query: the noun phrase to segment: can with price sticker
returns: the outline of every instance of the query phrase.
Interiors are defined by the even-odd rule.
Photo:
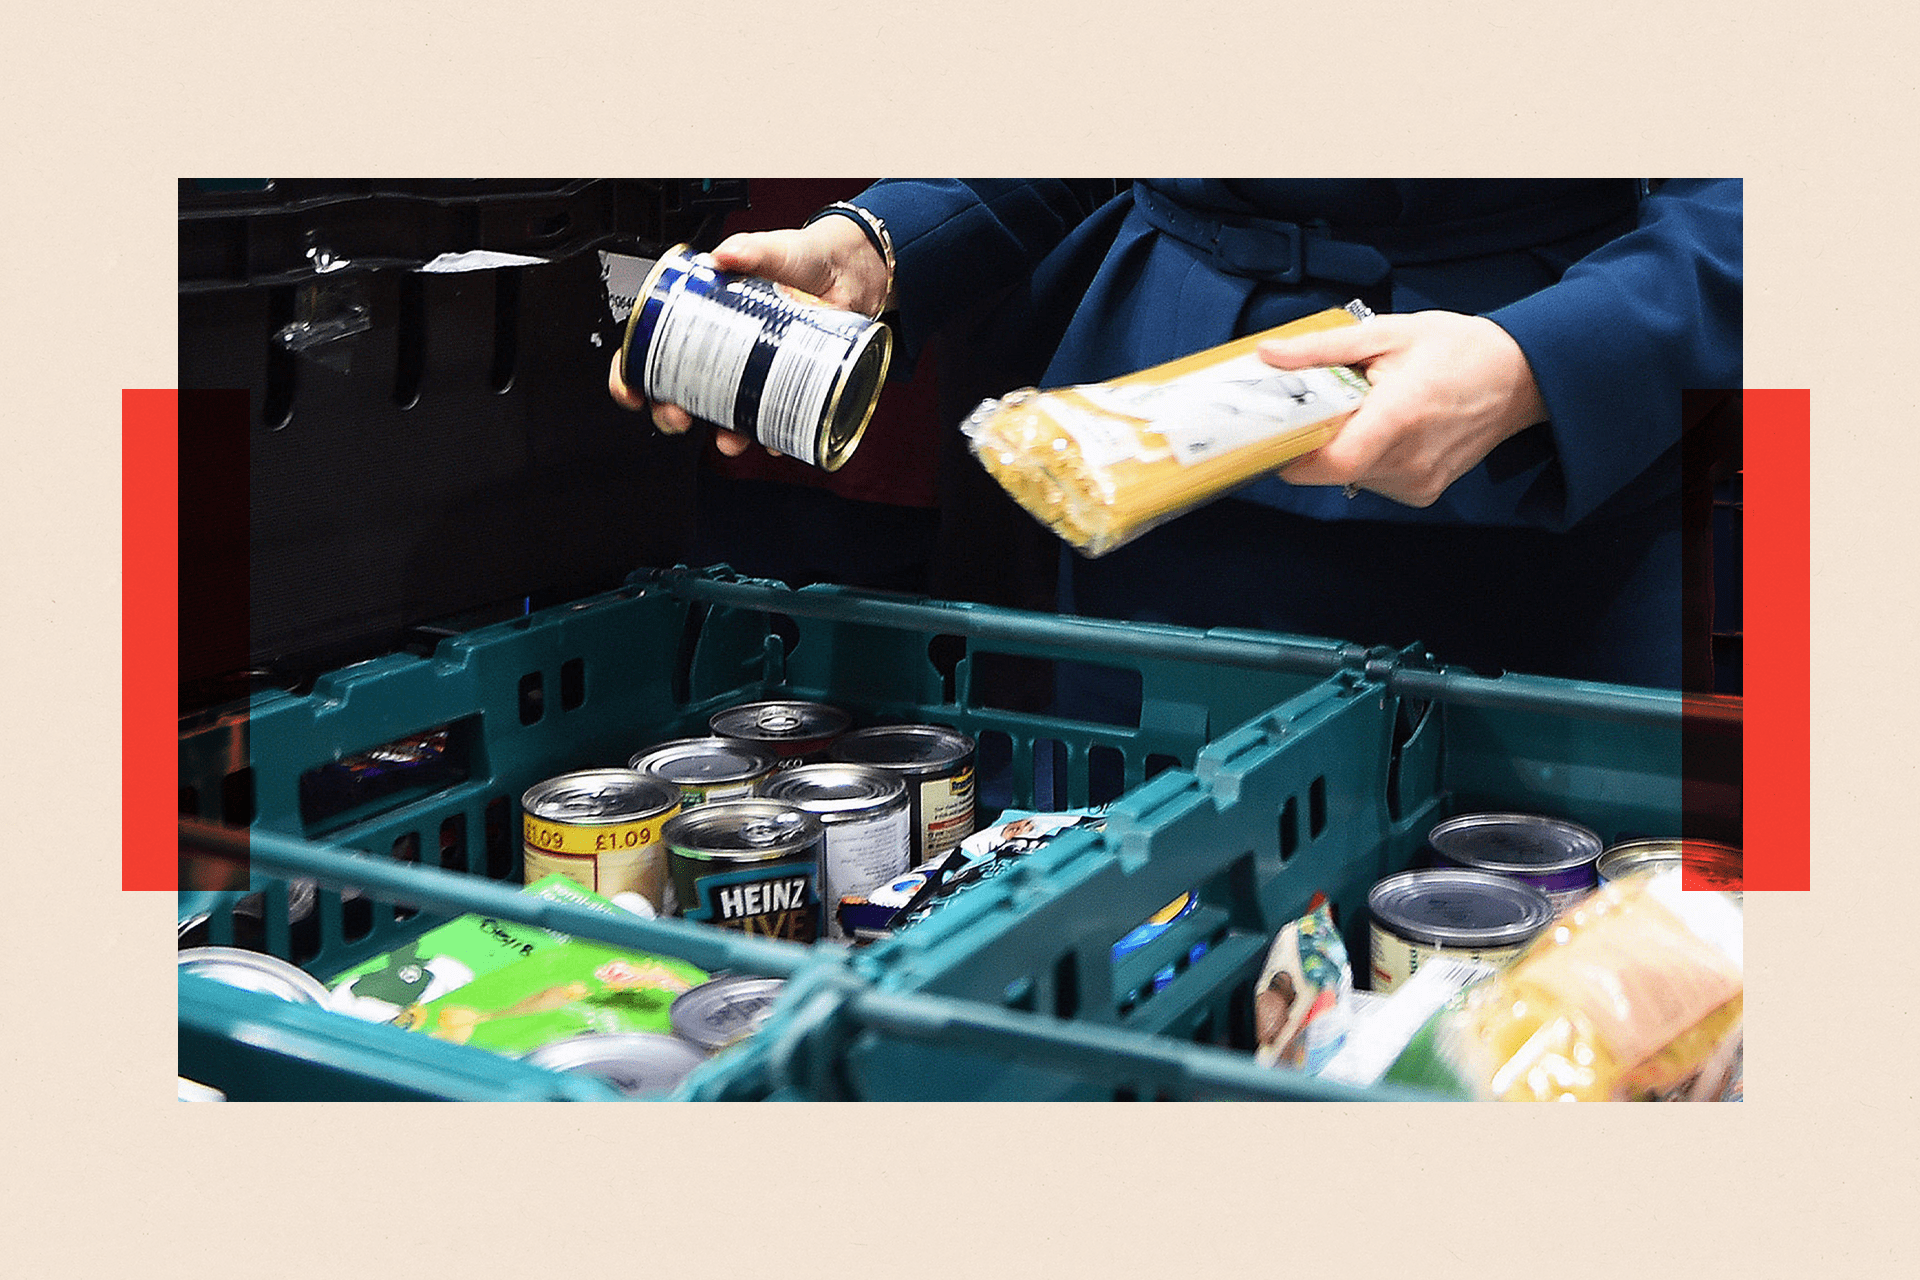
[[[679,244],[656,261],[637,295],[621,347],[622,380],[652,401],[679,405],[695,417],[749,436],[767,447],[830,472],[839,469],[853,454],[878,401],[891,357],[892,337],[888,326],[860,314],[811,302],[764,279],[722,271],[710,257]]]
[[[657,911],[664,911],[666,871],[662,829],[682,808],[681,791],[674,783],[629,769],[608,768],[578,771],[548,779],[528,789],[522,796],[525,881],[530,884],[557,872],[606,897],[633,891],[645,899]]]

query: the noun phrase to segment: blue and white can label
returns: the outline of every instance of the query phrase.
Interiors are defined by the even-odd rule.
[[[652,401],[677,404],[698,419],[748,435],[766,447],[831,472],[850,459],[876,405],[891,357],[892,334],[886,325],[859,314],[811,302],[782,290],[770,281],[720,270],[708,255],[690,253],[685,245],[670,250],[656,263],[639,292],[622,347],[622,378]]]

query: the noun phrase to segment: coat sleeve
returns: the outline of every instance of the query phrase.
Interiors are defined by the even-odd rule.
[[[1550,429],[1563,490],[1555,524],[1571,525],[1591,513],[1647,470],[1679,441],[1683,391],[1738,389],[1742,378],[1742,184],[1737,180],[1675,180],[1662,183],[1641,199],[1635,227],[1574,263],[1557,283],[1486,314],[1512,335],[1528,359],[1550,415]]]
[[[907,368],[929,337],[970,306],[1028,278],[1050,252],[1097,207],[1123,187],[1112,180],[927,180],[887,180],[874,184],[853,201],[885,221],[896,252],[897,341]]]

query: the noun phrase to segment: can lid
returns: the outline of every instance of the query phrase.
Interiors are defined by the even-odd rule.
[[[767,799],[743,798],[715,802],[682,811],[663,826],[662,839],[678,853],[698,857],[718,855],[734,858],[774,859],[808,847],[822,840],[825,831],[818,817],[792,805]]]
[[[658,1033],[632,1032],[576,1036],[549,1044],[526,1055],[523,1061],[553,1070],[590,1075],[603,1080],[628,1097],[644,1097],[668,1092],[708,1056],[695,1046],[675,1036]]]
[[[1598,859],[1597,870],[1601,878],[1611,881],[1643,871],[1693,866],[1708,884],[1736,894],[1742,882],[1743,858],[1741,849],[1718,842],[1674,837],[1670,838],[1647,838],[1623,841],[1607,848]]]
[[[714,734],[726,737],[779,741],[838,735],[851,724],[851,715],[842,709],[819,703],[791,700],[769,700],[740,705],[722,710],[710,718],[709,725]]]
[[[528,789],[522,796],[522,808],[533,817],[574,825],[603,825],[654,816],[679,805],[681,797],[678,787],[664,780],[632,769],[608,768],[573,772],[545,780]]]
[[[269,994],[292,1003],[326,1004],[328,994],[324,985],[305,971],[285,960],[262,953],[224,946],[188,947],[177,952],[179,969],[236,987]]]
[[[836,471],[851,458],[876,409],[890,363],[892,351],[892,332],[885,324],[873,320],[857,341],[857,347],[831,394],[825,413],[816,465],[828,472]]]
[[[1594,861],[1604,844],[1596,832],[1573,822],[1546,816],[1518,813],[1470,813],[1447,819],[1431,829],[1427,842],[1435,853],[1449,862],[1465,868],[1512,873],[1540,873],[1572,869]]]
[[[906,800],[906,782],[892,773],[861,764],[829,762],[788,768],[766,783],[763,789],[765,796],[797,806],[830,821],[837,816],[882,809]]]
[[[1551,922],[1555,915],[1552,901],[1539,888],[1508,877],[1474,870],[1432,869],[1403,872],[1378,882],[1368,895],[1368,905],[1375,921],[1387,929],[1421,943],[1441,947],[1492,947],[1516,945],[1529,939]]]
[[[778,764],[778,755],[745,739],[714,736],[673,740],[659,744],[633,756],[629,763],[630,769],[682,785],[699,785],[748,781],[766,774]]]
[[[905,770],[923,767],[939,767],[959,762],[974,753],[975,743],[971,737],[950,728],[932,725],[887,725],[854,730],[837,739],[831,751],[832,757],[838,761]]]
[[[729,975],[713,979],[678,996],[670,1007],[670,1020],[675,1033],[710,1053],[754,1034],[771,1013],[785,984],[781,978],[741,975]]]

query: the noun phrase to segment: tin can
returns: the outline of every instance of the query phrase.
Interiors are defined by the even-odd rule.
[[[722,800],[684,811],[667,824],[663,834],[677,915],[757,935],[811,944],[820,936],[823,921],[822,870],[825,830],[816,817],[794,806],[761,798]]]
[[[1504,875],[1543,890],[1558,911],[1596,888],[1595,865],[1604,845],[1598,834],[1579,824],[1553,817],[1507,812],[1459,814],[1434,826],[1427,841],[1439,865]]]
[[[636,892],[657,910],[663,910],[666,873],[661,835],[664,824],[682,808],[679,789],[673,783],[628,769],[611,768],[578,771],[548,779],[527,790],[522,796],[525,881],[528,885],[557,872],[604,896]]]
[[[755,743],[775,751],[783,766],[824,761],[830,747],[851,725],[850,713],[826,704],[795,700],[766,700],[738,705],[712,715],[708,724],[713,735]]]
[[[1740,889],[1743,861],[1741,849],[1717,842],[1677,838],[1644,838],[1620,842],[1608,848],[1599,856],[1596,866],[1599,882],[1603,885],[1640,873],[1672,869],[1679,870],[1690,864],[1711,888],[1728,893],[1737,900],[1744,900]]]
[[[754,1034],[772,1011],[785,984],[782,978],[742,975],[729,975],[715,978],[678,996],[669,1009],[673,1032],[708,1053],[716,1052]]]
[[[847,936],[835,909],[846,896],[862,894],[894,879],[909,868],[912,852],[912,819],[905,780],[891,773],[862,765],[830,762],[797,766],[780,772],[763,787],[764,796],[808,811],[826,827],[823,876],[828,936],[839,939]]]
[[[1407,871],[1380,881],[1369,891],[1371,988],[1376,993],[1390,992],[1415,973],[1423,961],[1439,954],[1503,965],[1552,922],[1556,913],[1545,892],[1522,881],[1481,871],[1442,868]]]
[[[271,995],[291,1003],[325,1005],[328,999],[326,988],[320,981],[290,962],[268,954],[224,946],[201,946],[177,951],[178,969],[218,981],[227,985]]]
[[[911,865],[918,866],[949,851],[974,832],[976,824],[975,778],[977,746],[970,736],[942,726],[902,725],[866,728],[847,733],[834,743],[829,754],[834,761],[866,765],[900,775],[906,783],[912,817],[913,843]]]
[[[761,782],[772,773],[780,757],[768,747],[743,740],[718,736],[680,739],[662,743],[633,756],[629,762],[630,769],[674,783],[680,789],[683,807],[691,807],[713,801],[752,796]]]
[[[585,1034],[548,1044],[526,1055],[523,1061],[552,1070],[589,1075],[607,1082],[627,1098],[636,1099],[665,1095],[707,1058],[705,1053],[685,1041],[669,1034],[642,1032]]]
[[[668,251],[651,269],[636,298],[621,347],[622,380],[652,401],[678,404],[695,417],[751,437],[767,447],[831,473],[850,459],[875,409],[891,358],[892,336],[888,326],[857,313],[803,301],[767,280],[721,271],[707,254],[693,254],[682,244]]]

